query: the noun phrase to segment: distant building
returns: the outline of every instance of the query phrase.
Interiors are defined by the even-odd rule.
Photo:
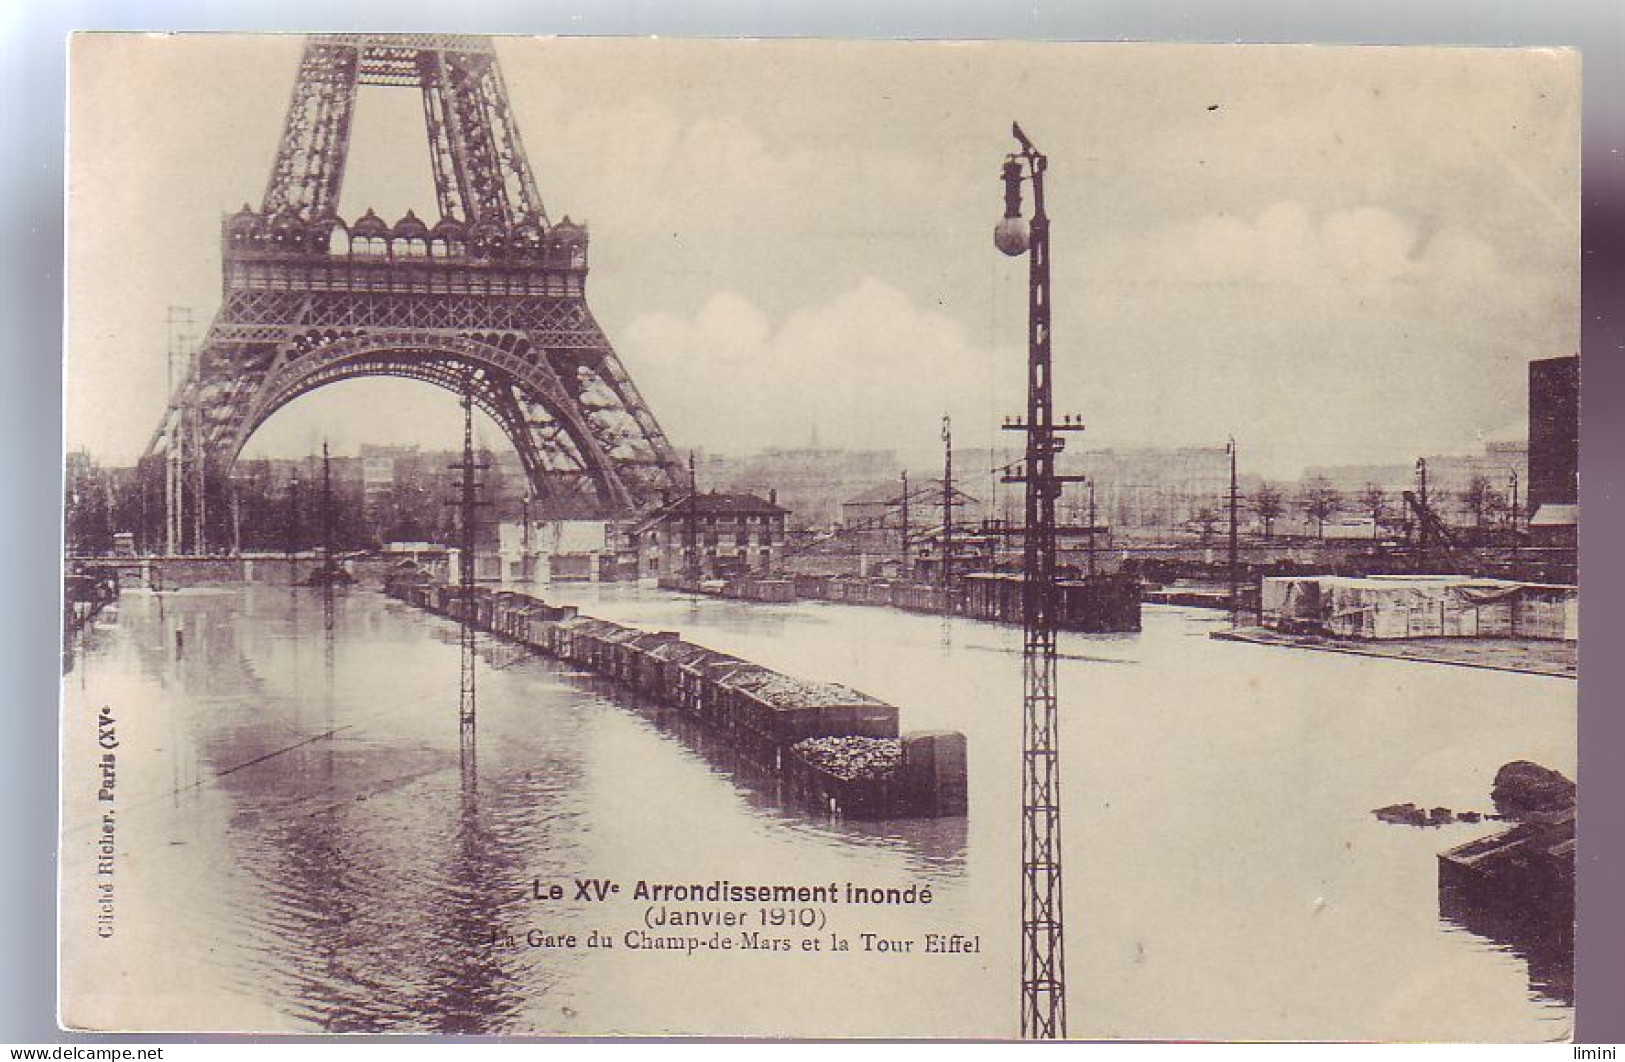
[[[1580,357],[1570,356],[1532,361],[1529,367],[1528,523],[1531,534],[1538,542],[1553,545],[1574,545],[1577,540],[1578,509]]]
[[[846,541],[855,549],[884,554],[900,554],[903,534],[903,491],[900,479],[879,484],[843,501],[841,523],[846,532]],[[929,529],[941,529],[943,525],[944,493],[942,479],[910,483],[908,493],[910,540],[922,539]],[[952,493],[951,505],[955,527],[968,528],[979,527],[986,513],[981,500],[966,493],[956,485]]]
[[[554,520],[525,522],[521,521],[503,521],[498,525],[499,549],[504,577],[509,581],[524,582],[569,581],[596,581],[615,578],[616,553],[614,524],[601,520]]]
[[[774,496],[764,499],[754,494],[734,492],[685,495],[661,506],[634,526],[632,534],[637,547],[639,577],[647,579],[681,579],[696,571],[701,580],[773,571],[783,551],[788,510],[779,506]]]
[[[894,452],[811,447],[798,448],[770,448],[751,455],[739,456],[703,455],[698,462],[697,474],[700,487],[764,495],[772,489],[788,510],[792,524],[798,528],[831,526],[842,518],[841,507],[845,500],[881,480],[895,480],[901,468]]]
[[[1221,447],[1110,449],[1084,451],[1067,464],[1066,472],[1084,474],[1094,482],[1097,521],[1125,533],[1137,529],[1154,530],[1184,529],[1201,510],[1223,507],[1229,488],[1229,454]]]

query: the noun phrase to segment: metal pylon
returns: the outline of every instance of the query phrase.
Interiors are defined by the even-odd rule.
[[[1033,183],[1034,209],[1029,235],[1013,246],[999,245],[1009,253],[1027,252],[1029,261],[1029,384],[1026,416],[1003,426],[1025,434],[1025,458],[1015,473],[1004,481],[1025,483],[1023,610],[1023,727],[1021,843],[1021,1034],[1028,1039],[1057,1039],[1066,1037],[1067,999],[1065,985],[1056,637],[1056,502],[1065,483],[1083,479],[1055,472],[1055,457],[1065,448],[1062,433],[1084,429],[1070,416],[1058,424],[1054,415],[1051,374],[1049,241],[1043,182],[1047,161],[1014,125],[1022,150],[1009,156],[1004,168],[1007,219],[1019,219],[1020,183],[1025,177]]]
[[[460,553],[459,580],[461,607],[460,650],[459,722],[465,738],[471,735],[476,725],[477,689],[477,630],[475,624],[475,566],[476,530],[480,485],[476,477],[477,470],[483,466],[476,464],[473,443],[473,386],[471,380],[462,399],[464,422],[462,460],[457,467],[461,472],[459,506],[459,537]]]

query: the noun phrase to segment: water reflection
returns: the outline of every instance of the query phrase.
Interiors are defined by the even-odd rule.
[[[457,718],[459,649],[455,625],[360,589],[335,594],[331,640],[314,591],[258,587],[128,596],[85,635],[67,710],[109,702],[148,727],[120,759],[131,851],[125,898],[198,975],[189,990],[209,1006],[247,998],[264,1004],[263,1029],[987,1037],[1015,1035],[1016,837],[1020,670],[1020,630],[853,606],[753,606],[584,587],[578,599],[595,615],[667,629],[789,672],[843,682],[899,705],[904,729],[959,729],[969,736],[971,813],[966,820],[837,821],[781,803],[776,778],[689,719],[506,643],[481,637],[477,739],[461,742]],[[1569,1019],[1563,941],[1518,935],[1435,906],[1438,837],[1372,823],[1368,810],[1413,795],[1443,806],[1472,806],[1500,762],[1526,757],[1573,771],[1572,685],[1555,680],[1209,642],[1210,616],[1151,608],[1140,636],[1064,636],[1061,665],[1067,781],[1068,951],[1075,1036],[1546,1040]],[[931,885],[938,898],[928,910],[839,913],[841,932],[981,931],[985,950],[975,961],[906,967],[826,956],[787,967],[775,956],[683,957],[492,948],[491,935],[624,929],[618,915],[535,903],[528,885],[580,876],[632,881],[789,880]],[[1467,987],[1448,1007],[1404,1007],[1395,983],[1434,969]],[[139,985],[153,955],[133,950],[129,984]],[[130,1000],[131,1026],[149,1021],[146,996]]]
[[[1544,905],[1513,908],[1488,904],[1454,889],[1441,888],[1439,894],[1439,915],[1442,922],[1484,939],[1496,948],[1527,963],[1528,988],[1535,995],[1572,1006],[1574,1002],[1574,927],[1572,897],[1556,898]]]

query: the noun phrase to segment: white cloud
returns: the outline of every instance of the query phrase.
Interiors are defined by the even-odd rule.
[[[1402,281],[1452,288],[1478,281],[1497,268],[1497,254],[1487,242],[1460,231],[1443,231],[1424,241],[1418,226],[1383,206],[1371,204],[1313,214],[1302,202],[1284,201],[1270,205],[1252,219],[1214,214],[1166,229],[1145,242],[1139,267],[1165,271],[1173,277],[1198,282],[1251,283],[1301,288],[1371,289]]]
[[[870,276],[826,302],[805,306],[773,328],[760,310],[737,293],[718,293],[689,317],[660,313],[638,316],[618,341],[636,379],[678,445],[738,451],[805,440],[815,426],[822,437],[850,446],[892,449],[932,445],[942,413],[953,414],[971,446],[985,443],[992,423],[1019,395],[1025,359],[1013,348],[990,351],[972,341],[954,317],[914,302],[892,285]]]

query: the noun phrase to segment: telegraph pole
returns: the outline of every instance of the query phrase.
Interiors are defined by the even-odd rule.
[[[1516,468],[1508,469],[1510,476],[1510,490],[1511,512],[1510,510],[1512,535],[1511,547],[1515,556],[1519,548],[1519,476]]]
[[[1047,160],[1014,123],[1011,130],[1022,149],[1007,156],[1002,172],[1005,189],[1005,216],[995,230],[995,246],[1011,257],[1027,252],[1029,269],[1028,389],[1026,418],[1004,426],[1025,433],[1025,463],[1005,481],[1025,483],[1023,610],[1023,726],[1021,856],[1022,865],[1021,1032],[1026,1039],[1058,1039],[1066,1037],[1056,638],[1056,503],[1065,482],[1084,478],[1057,475],[1053,462],[1065,445],[1061,432],[1084,430],[1069,414],[1059,425],[1054,418],[1051,371],[1049,239],[1043,187]],[[1035,208],[1030,225],[1020,217],[1022,179],[1031,180]]]
[[[910,504],[908,474],[905,469],[901,474],[902,491],[901,504],[901,574],[904,579],[909,578],[910,570]]]
[[[189,397],[185,407],[188,426],[187,434],[191,444],[191,460],[194,526],[192,538],[193,554],[203,556],[207,554],[207,496],[206,465],[201,424],[201,411],[195,399]]]
[[[335,591],[336,571],[334,557],[333,530],[333,503],[330,454],[328,443],[324,438],[322,452],[322,480],[320,514],[322,539],[322,564],[318,576],[323,595],[324,629],[330,637],[335,625]]]
[[[948,612],[952,590],[952,567],[954,551],[952,435],[950,415],[944,413],[941,422],[941,436],[944,446],[944,465],[942,499],[942,522],[941,579],[944,613]]]
[[[324,439],[322,450],[322,485],[320,518],[322,534],[323,572],[331,576],[334,568],[332,493],[330,454],[328,442]]]
[[[232,556],[241,557],[241,520],[239,496],[235,480],[228,478],[226,482],[229,493],[229,500],[232,528]]]
[[[1239,591],[1238,503],[1237,452],[1235,440],[1231,435],[1227,446],[1230,468],[1229,499],[1229,547],[1228,566],[1231,620],[1233,628],[1239,625],[1240,606]]]
[[[288,532],[286,544],[291,584],[297,585],[297,553],[300,547],[300,540],[302,532],[300,513],[300,479],[296,468],[290,483]]]
[[[169,306],[166,316],[167,352],[167,383],[166,398],[171,426],[165,452],[165,554],[172,556],[179,554],[182,548],[182,513],[184,505],[183,452],[184,436],[188,426],[175,407],[176,367],[182,344],[180,328],[189,312],[181,307]]]
[[[1087,574],[1092,579],[1096,574],[1096,540],[1097,516],[1094,478],[1089,478],[1088,483],[1088,518],[1089,528],[1087,542]]]
[[[521,579],[526,582],[531,582],[533,578],[531,544],[530,499],[531,500],[529,485],[521,499],[522,515],[521,540]]]
[[[452,503],[459,506],[459,544],[461,559],[459,574],[459,586],[462,609],[460,629],[460,652],[459,722],[465,745],[469,745],[476,726],[477,672],[475,610],[477,523],[479,506],[489,503],[480,500],[477,471],[487,466],[475,460],[473,441],[473,381],[471,376],[465,380],[462,401],[464,416],[462,461],[450,468],[461,471],[459,499]]]
[[[697,593],[702,569],[700,563],[698,548],[697,521],[697,482],[696,465],[694,452],[690,451],[688,464],[689,482],[685,524],[687,553],[686,564],[686,573],[690,592]]]
[[[1420,520],[1419,537],[1419,549],[1420,559],[1425,562],[1429,547],[1429,522],[1425,515],[1430,512],[1427,485],[1427,463],[1425,457],[1417,459],[1415,467],[1419,482],[1418,498],[1423,515]]]

